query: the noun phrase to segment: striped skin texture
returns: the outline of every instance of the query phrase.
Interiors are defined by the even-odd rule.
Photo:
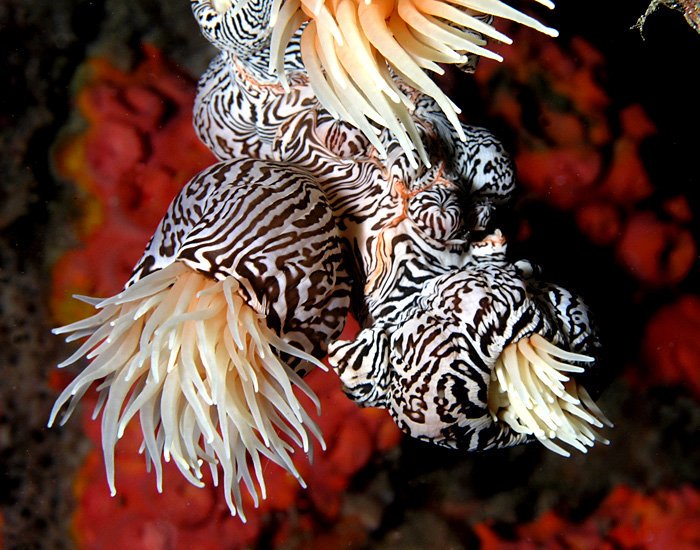
[[[526,277],[525,271],[505,261],[505,248],[500,237],[475,242],[471,234],[492,228],[491,218],[498,207],[507,203],[514,189],[513,166],[501,144],[485,129],[463,126],[467,139],[463,142],[433,99],[403,87],[416,106],[413,116],[430,157],[430,165],[412,166],[399,142],[385,129],[378,136],[388,154],[383,160],[361,131],[329,115],[316,100],[303,73],[290,71],[288,91],[278,83],[260,82],[246,63],[225,53],[216,58],[201,81],[195,111],[196,128],[203,139],[221,159],[249,156],[283,162],[292,169],[306,169],[314,178],[333,211],[354,278],[354,312],[365,328],[354,341],[331,343],[329,359],[340,376],[348,395],[362,405],[386,407],[406,433],[441,445],[476,450],[513,445],[528,439],[490,416],[487,404],[488,386],[494,363],[506,345],[535,332],[572,351],[594,353],[598,346],[584,305],[567,291]]]
[[[499,142],[486,130],[463,126],[469,140],[462,142],[433,100],[424,95],[416,97],[416,117],[433,157],[431,166],[411,167],[402,148],[387,130],[380,135],[388,152],[387,159],[379,160],[373,147],[357,129],[330,116],[313,97],[302,74],[292,74],[289,81],[296,82],[287,94],[280,86],[256,84],[240,63],[227,63],[225,56],[218,56],[201,81],[195,109],[196,127],[201,137],[221,159],[243,156],[278,159],[313,173],[333,210],[341,233],[353,255],[354,268],[368,303],[381,307],[385,316],[388,309],[406,305],[396,302],[396,283],[410,258],[424,258],[415,262],[424,273],[416,276],[425,280],[442,273],[445,267],[461,265],[468,231],[484,229],[495,206],[507,202],[514,188],[512,164]],[[407,240],[400,237],[408,232],[416,236]],[[226,105],[236,105],[237,109],[218,109]]]
[[[343,327],[349,304],[350,284],[335,220],[327,201],[312,177],[304,171],[294,169],[284,164],[252,159],[240,159],[215,164],[190,181],[172,204],[151,240],[128,285],[177,260],[204,275],[221,281],[232,275],[239,282],[246,302],[265,316],[267,325],[288,342],[317,357],[323,357],[328,341],[338,337]],[[301,375],[308,365],[302,364],[296,367]]]
[[[221,12],[208,0],[192,0],[190,6],[203,34],[214,46],[223,51],[229,51],[237,56],[248,59],[254,56],[267,47],[271,31],[269,27],[260,23],[269,20],[271,4],[268,0],[251,0],[247,2],[244,9],[228,9]]]
[[[489,251],[479,250],[462,269],[451,271],[430,281],[422,290],[414,305],[395,320],[377,323],[361,332],[355,341],[331,343],[330,362],[339,373],[348,394],[363,405],[387,408],[402,430],[414,437],[443,446],[473,451],[514,445],[526,441],[528,436],[514,433],[507,424],[494,420],[488,405],[490,377],[496,361],[507,345],[536,332],[565,349],[594,355],[599,345],[590,325],[588,310],[578,297],[557,286],[528,280],[515,266],[505,261],[503,248],[489,246]]]
[[[433,99],[399,83],[402,92],[413,101],[415,129],[429,156],[427,164],[412,164],[398,140],[386,128],[376,135],[387,156],[381,159],[364,132],[329,115],[316,99],[300,66],[293,40],[285,58],[288,88],[263,70],[269,60],[268,3],[253,0],[220,14],[205,0],[195,0],[192,7],[205,35],[222,50],[200,82],[194,117],[197,132],[222,161],[196,176],[176,198],[136,268],[129,284],[178,260],[211,279],[235,278],[247,303],[262,314],[270,328],[295,346],[320,358],[339,333],[350,302],[364,329],[356,340],[330,345],[330,360],[338,372],[349,396],[362,404],[389,408],[399,425],[411,435],[443,445],[477,450],[516,444],[525,438],[487,415],[487,389],[494,362],[506,345],[536,332],[570,350],[592,354],[598,348],[586,307],[564,289],[536,281],[528,270],[505,261],[503,240],[499,233],[480,241],[473,236],[492,229],[493,212],[508,201],[514,187],[513,166],[501,145],[488,131],[463,125],[464,142]],[[303,375],[305,366],[291,363]]]
[[[538,281],[527,262],[508,263],[503,236],[493,228],[493,213],[508,201],[514,189],[513,165],[499,142],[486,130],[453,123],[434,99],[397,80],[396,86],[414,107],[402,124],[413,143],[422,145],[424,163],[416,163],[401,140],[389,128],[355,127],[328,114],[313,91],[303,67],[300,43],[303,27],[292,35],[277,74],[285,73],[284,82],[271,75],[271,0],[192,0],[193,11],[203,33],[221,51],[201,80],[193,114],[196,131],[220,161],[192,179],[173,201],[122,293],[106,300],[86,299],[99,310],[94,316],[60,329],[70,339],[88,338],[64,366],[87,356],[92,362],[59,397],[50,420],[67,404],[66,419],[91,382],[100,381],[105,462],[113,491],[114,446],[127,423],[139,411],[148,458],[160,473],[160,457],[174,458],[182,474],[195,485],[201,485],[200,465],[223,468],[225,494],[232,513],[242,513],[241,484],[246,486],[256,504],[265,493],[260,457],[267,456],[302,482],[289,455],[291,441],[308,451],[310,435],[321,436],[291,389],[295,386],[315,399],[300,377],[327,352],[348,396],[363,405],[387,408],[401,428],[414,437],[446,446],[472,450],[509,446],[529,439],[512,419],[520,402],[501,398],[496,411],[490,409],[490,383],[498,374],[513,343],[534,334],[567,350],[595,355],[598,343],[581,299],[554,285]],[[350,307],[364,328],[354,341],[338,342]]]
[[[298,72],[293,74],[292,81],[296,83],[287,95],[279,83],[265,83],[244,69],[243,65],[232,54],[222,53],[214,59],[200,81],[194,115],[194,126],[199,136],[217,157],[222,160],[243,157],[263,159],[274,159],[272,146],[282,121],[297,112],[305,110],[316,103],[306,83],[304,75]]]
[[[245,61],[247,71],[259,81],[269,83],[278,82],[277,77],[273,77],[269,72],[271,26],[270,19],[272,4],[270,0],[241,0],[233,2],[234,6],[222,12],[218,11],[210,0],[191,0],[192,11],[203,34],[215,47],[228,56]],[[300,48],[301,31],[292,36],[287,45],[283,66],[286,71],[303,70]]]

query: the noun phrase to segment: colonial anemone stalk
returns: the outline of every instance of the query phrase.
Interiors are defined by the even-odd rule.
[[[88,337],[81,347],[59,367],[65,367],[84,357],[92,361],[62,392],[52,411],[49,425],[53,424],[59,411],[68,404],[61,423],[65,422],[91,384],[101,380],[95,416],[102,410],[102,441],[108,482],[114,495],[114,450],[128,423],[138,413],[143,437],[142,451],[155,468],[159,492],[162,488],[162,456],[167,463],[172,458],[183,475],[196,486],[203,486],[201,466],[207,462],[217,484],[217,464],[221,466],[226,499],[231,512],[244,518],[239,484],[242,480],[257,506],[259,496],[267,497],[260,458],[265,456],[287,470],[304,485],[291,458],[294,445],[310,451],[310,432],[324,445],[319,429],[298,401],[294,388],[302,390],[318,406],[318,399],[298,375],[278,358],[280,351],[326,369],[317,359],[285,342],[267,326],[263,314],[243,300],[236,279],[230,276],[220,281],[202,275],[179,261],[144,277],[119,294],[104,300],[83,298],[99,311],[89,318],[55,330],[56,334],[69,334],[67,341]]]
[[[504,422],[517,433],[532,435],[546,447],[556,453],[567,457],[571,454],[559,445],[557,441],[565,443],[584,453],[597,440],[604,444],[610,443],[592,429],[613,426],[593,401],[583,387],[565,373],[582,373],[585,369],[572,363],[589,363],[595,360],[591,357],[563,350],[536,333],[507,346],[500,355],[491,376],[488,402],[493,420]]]
[[[430,164],[410,114],[414,107],[411,99],[398,88],[394,79],[395,75],[417,90],[433,98],[453,125],[461,139],[465,139],[462,127],[458,119],[459,109],[425,72],[445,73],[438,63],[464,64],[468,55],[477,55],[499,60],[503,58],[486,48],[485,37],[510,44],[512,40],[485,21],[494,16],[514,21],[552,36],[558,35],[555,30],[497,0],[275,0],[273,5],[270,67],[286,86],[283,64],[285,48],[301,25],[308,23],[302,34],[301,53],[312,86],[323,106],[334,116],[350,122],[362,131],[382,155],[385,151],[371,122],[387,128],[399,141],[411,160],[415,163],[412,151],[416,150],[425,164]],[[555,6],[548,0],[535,0],[550,9]]]

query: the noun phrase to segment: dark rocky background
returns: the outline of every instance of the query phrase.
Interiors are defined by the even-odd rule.
[[[192,20],[188,2],[112,0],[9,0],[0,2],[0,72],[3,76],[3,90],[0,96],[0,428],[0,505],[3,511],[5,542],[8,548],[71,548],[69,531],[73,476],[87,448],[76,422],[60,430],[47,430],[46,423],[54,395],[47,385],[47,375],[62,353],[60,341],[51,335],[46,303],[52,262],[75,241],[68,224],[72,212],[70,192],[57,181],[52,171],[50,150],[70,115],[72,83],[78,68],[88,55],[105,54],[127,67],[144,38],[159,44],[173,60],[195,74],[202,71],[212,53]]]

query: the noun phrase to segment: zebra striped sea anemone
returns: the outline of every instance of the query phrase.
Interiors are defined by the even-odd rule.
[[[533,436],[549,450],[566,457],[571,454],[558,443],[565,443],[584,453],[598,441],[606,445],[609,441],[596,433],[593,429],[612,425],[581,385],[565,373],[582,373],[586,369],[574,363],[589,363],[594,361],[593,357],[563,350],[536,333],[507,346],[497,360],[491,375],[488,403],[493,420],[506,423],[514,432]]]
[[[347,313],[350,289],[335,220],[329,205],[309,174],[277,163],[245,158],[213,165],[193,178],[172,202],[124,290],[109,299],[84,299],[98,310],[92,317],[55,330],[69,341],[86,339],[62,367],[85,358],[90,362],[58,398],[49,420],[52,425],[62,407],[67,406],[64,421],[94,381],[100,395],[95,416],[102,410],[102,442],[109,486],[114,494],[114,449],[128,423],[138,415],[143,437],[142,450],[155,469],[159,488],[162,476],[161,459],[173,460],[184,476],[195,485],[202,486],[202,466],[208,462],[216,484],[218,467],[223,471],[224,492],[232,513],[243,516],[241,486],[245,486],[255,502],[266,496],[261,457],[266,457],[287,470],[304,485],[290,457],[296,447],[310,453],[312,436],[323,442],[318,428],[301,405],[294,390],[305,392],[318,407],[318,400],[300,377],[312,366],[324,368],[317,358],[324,356],[327,343],[341,333]]]
[[[319,429],[300,404],[294,389],[302,390],[318,406],[317,398],[296,372],[279,359],[280,351],[326,369],[317,359],[284,341],[267,326],[262,315],[242,299],[237,281],[230,276],[218,282],[195,271],[177,261],[144,277],[120,293],[105,300],[82,298],[99,310],[94,316],[53,331],[67,336],[68,341],[87,338],[80,348],[59,367],[65,367],[84,357],[92,361],[62,392],[52,410],[49,425],[54,423],[60,410],[67,406],[61,422],[65,422],[89,387],[97,381],[99,397],[94,416],[102,410],[102,443],[108,482],[113,495],[116,491],[114,479],[115,447],[129,422],[138,414],[143,436],[142,450],[156,471],[158,491],[162,490],[162,457],[167,463],[172,459],[184,476],[196,486],[203,486],[202,465],[209,464],[215,485],[218,481],[217,464],[223,469],[223,486],[229,509],[245,521],[240,484],[244,484],[256,504],[267,496],[260,459],[264,456],[282,466],[304,485],[290,456],[294,445],[310,452],[310,434],[324,444]]]
[[[409,157],[416,163],[412,151],[416,150],[425,164],[429,162],[411,114],[414,107],[411,97],[400,90],[395,81],[395,76],[436,101],[463,140],[465,135],[458,119],[459,109],[425,72],[445,73],[439,64],[465,64],[468,56],[475,55],[501,60],[500,56],[486,48],[485,37],[507,43],[512,43],[510,38],[497,30],[488,22],[493,16],[517,22],[551,36],[557,36],[557,31],[497,0],[275,0],[272,9],[271,66],[285,86],[284,55],[286,46],[300,27],[306,23],[301,40],[301,54],[311,85],[323,106],[334,116],[352,123],[364,133],[382,155],[386,150],[378,138],[375,124],[388,129],[399,141]],[[550,0],[534,0],[550,9],[555,7]]]

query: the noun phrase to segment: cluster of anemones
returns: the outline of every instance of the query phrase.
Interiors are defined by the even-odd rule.
[[[313,393],[283,358],[289,356],[322,368],[321,362],[284,339],[268,322],[268,303],[258,302],[250,280],[260,273],[237,277],[238,257],[230,272],[222,272],[220,243],[194,237],[200,247],[189,257],[173,257],[164,252],[146,258],[159,265],[141,264],[128,288],[107,299],[84,299],[98,311],[91,317],[55,331],[69,335],[67,340],[87,339],[62,367],[85,357],[91,364],[62,392],[51,414],[51,424],[65,405],[68,415],[93,382],[100,382],[96,415],[102,407],[103,448],[110,486],[114,492],[114,450],[128,423],[138,414],[143,435],[143,451],[161,481],[161,458],[173,461],[191,484],[202,485],[202,465],[209,464],[215,482],[220,465],[227,502],[232,513],[242,513],[244,484],[255,503],[266,496],[262,458],[275,462],[304,484],[290,455],[295,446],[308,452],[312,435],[322,442],[318,428],[298,401],[295,386],[314,400]],[[280,32],[272,34],[273,62],[279,66],[280,50],[308,16],[313,20],[304,28],[301,46],[312,86],[331,103],[331,113],[348,119],[370,135],[376,135],[370,120],[391,130],[406,151],[421,142],[411,116],[412,103],[395,82],[391,70],[419,91],[433,96],[461,133],[462,129],[453,106],[422,72],[438,62],[462,62],[464,52],[485,55],[478,33],[495,34],[489,25],[447,5],[394,3],[355,3],[351,0],[309,7],[292,0],[273,9]],[[495,370],[491,403],[493,415],[519,433],[532,434],[555,452],[566,452],[551,440],[558,439],[582,450],[599,437],[588,428],[606,422],[585,392],[561,373],[581,371],[567,362],[588,362],[587,356],[568,353],[534,336],[506,349]],[[206,216],[221,217],[237,227],[235,200],[214,194],[193,198],[202,182],[197,176],[188,192],[180,195],[153,241],[163,252],[195,225],[208,223]],[[538,28],[537,23],[493,0],[465,1],[459,5],[489,15],[497,14]],[[258,223],[255,248],[264,250],[260,243],[280,237],[265,223]],[[230,166],[216,165],[202,177],[221,185]],[[298,313],[312,306],[281,294],[273,299],[289,304],[289,312]],[[312,15],[322,15],[334,49],[329,52]],[[299,267],[276,257],[271,254],[278,277]],[[325,298],[310,291],[306,296],[314,307],[322,308]],[[253,182],[261,189],[271,189],[275,175]],[[249,188],[236,199],[259,204]],[[313,216],[305,211],[300,215],[306,225]],[[210,270],[196,271],[197,262],[210,266]],[[323,196],[315,195],[311,202],[321,205]],[[229,235],[217,233],[227,247]],[[459,30],[434,17],[451,21]],[[218,9],[235,9],[224,2]]]

